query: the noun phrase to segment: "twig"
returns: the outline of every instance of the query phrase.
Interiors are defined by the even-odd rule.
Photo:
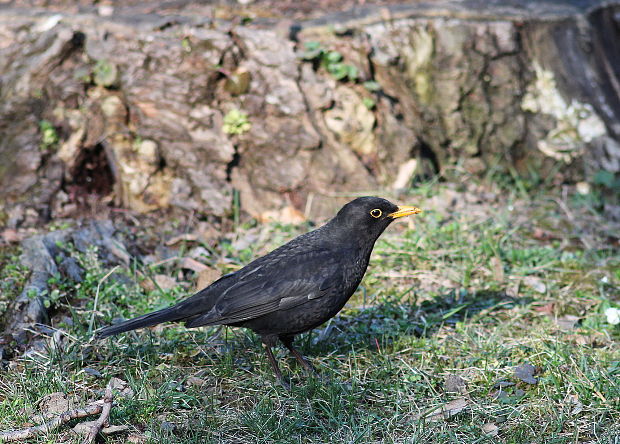
[[[30,438],[37,434],[43,433],[47,433],[76,418],[81,418],[98,414],[102,412],[104,408],[104,401],[97,401],[82,408],[74,409],[65,412],[40,425],[13,431],[4,432],[0,432],[0,442],[7,442],[25,440]]]
[[[93,442],[96,436],[101,430],[104,425],[108,422],[113,401],[112,387],[108,384],[105,391],[104,399],[93,402],[82,408],[66,411],[55,417],[39,425],[17,430],[5,432],[0,432],[0,443],[25,440],[42,433],[48,433],[76,418],[81,418],[94,415],[101,414],[98,420],[94,421],[88,434],[82,444],[88,444]]]
[[[101,414],[99,418],[95,421],[90,430],[87,436],[83,442],[83,444],[88,444],[94,442],[97,435],[101,430],[103,426],[107,424],[109,419],[111,409],[113,400],[113,395],[112,390],[109,383],[105,391],[105,395],[103,401],[103,406]]]

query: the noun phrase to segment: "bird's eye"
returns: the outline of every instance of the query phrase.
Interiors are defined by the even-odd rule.
[[[379,209],[374,209],[370,211],[370,215],[375,218],[377,218],[381,217],[382,213],[383,212]]]

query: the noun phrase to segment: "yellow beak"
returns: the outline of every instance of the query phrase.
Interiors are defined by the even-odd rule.
[[[388,216],[394,219],[422,212],[422,210],[416,207],[412,206],[398,206],[397,211],[396,211],[392,213],[388,214]]]

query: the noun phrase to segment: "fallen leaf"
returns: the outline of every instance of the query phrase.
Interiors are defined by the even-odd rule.
[[[516,398],[521,398],[526,395],[525,391],[519,388],[516,388],[514,391],[513,396]]]
[[[498,434],[499,428],[496,424],[492,423],[487,423],[482,426],[482,429],[485,434],[486,435],[491,436],[495,436]]]
[[[546,241],[560,239],[560,237],[550,231],[539,228],[535,228],[532,234],[532,237],[537,240]]]
[[[199,273],[196,283],[196,290],[198,291],[206,287],[213,282],[221,277],[222,273],[219,270],[209,267]]]
[[[537,384],[538,379],[533,376],[536,372],[536,368],[532,365],[528,363],[524,363],[514,368],[514,373],[517,378],[526,383],[531,384]]]
[[[169,290],[177,286],[177,281],[172,277],[167,275],[161,274],[157,274],[153,278],[157,286],[161,288],[163,290]]]
[[[542,294],[546,292],[546,286],[544,282],[543,282],[541,278],[534,276],[528,276],[524,278],[523,283],[527,286],[531,288],[535,291]]]
[[[444,386],[444,391],[463,394],[467,392],[466,385],[466,381],[458,375],[454,374],[448,374],[445,379]]]
[[[555,303],[551,302],[542,306],[537,306],[533,309],[537,312],[551,316],[553,313],[554,308],[554,304]]]
[[[188,233],[187,234],[183,234],[175,236],[171,238],[167,241],[165,243],[166,246],[169,246],[174,245],[183,241],[188,242],[198,241],[198,236],[194,234]]]
[[[134,396],[134,391],[129,386],[127,382],[117,377],[112,377],[108,384],[112,390],[116,391],[120,397],[126,398]]]
[[[555,319],[555,323],[561,330],[568,331],[572,330],[580,319],[580,317],[573,315],[565,315]]]
[[[154,291],[156,288],[155,284],[152,279],[151,279],[147,277],[139,281],[139,286],[148,292]]]
[[[102,375],[98,370],[88,367],[86,367],[82,369],[85,373],[96,378],[101,378],[102,376]]]
[[[570,414],[572,415],[576,415],[582,411],[583,409],[583,405],[579,400],[578,395],[574,394],[568,394],[565,400],[572,408]]]
[[[202,387],[206,382],[206,380],[194,376],[190,376],[187,380],[187,384],[199,387]]]
[[[184,257],[180,263],[180,267],[184,269],[188,269],[198,273],[208,269],[209,267],[202,263],[192,258],[188,257]]]
[[[469,403],[467,399],[463,398],[458,398],[451,401],[442,406],[435,408],[431,411],[425,414],[419,415],[416,419],[424,418],[433,421],[450,418],[450,417],[454,416],[462,411],[467,407]]]

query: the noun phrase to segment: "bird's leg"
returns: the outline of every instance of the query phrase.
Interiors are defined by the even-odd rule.
[[[287,390],[290,390],[290,384],[283,379],[283,376],[281,371],[271,349],[274,344],[274,339],[267,337],[263,336],[262,341],[266,351],[268,359],[280,384]]]
[[[293,336],[280,336],[279,338],[295,358],[298,362],[305,370],[308,373],[315,374],[313,375],[318,376],[319,374],[312,364],[305,359],[292,345],[293,341]]]

